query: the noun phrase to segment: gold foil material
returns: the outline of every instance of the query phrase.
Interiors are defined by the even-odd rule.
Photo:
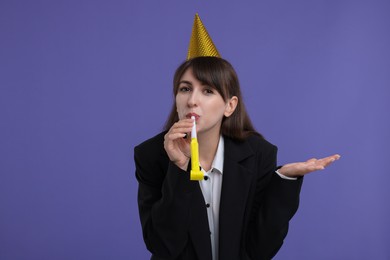
[[[208,56],[221,57],[212,40],[202,22],[198,14],[196,14],[195,17],[189,47],[187,56],[187,60],[197,57],[202,56]]]

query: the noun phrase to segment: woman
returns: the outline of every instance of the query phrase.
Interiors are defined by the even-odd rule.
[[[147,248],[152,254],[152,259],[271,259],[279,250],[288,231],[288,224],[298,207],[302,176],[310,172],[324,168],[340,156],[336,155],[318,160],[313,159],[306,162],[287,164],[277,170],[276,165],[277,148],[265,140],[253,127],[244,106],[236,73],[230,64],[224,59],[215,57],[198,57],[185,61],[177,70],[174,77],[174,91],[175,101],[164,132],[135,147],[136,176],[139,183],[138,203],[144,238]],[[192,115],[197,122],[197,134],[199,146],[199,160],[205,179],[201,181],[190,181],[189,176],[190,150],[190,138],[186,138],[189,134],[193,125]]]

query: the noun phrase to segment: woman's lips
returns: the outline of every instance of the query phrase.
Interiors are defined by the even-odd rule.
[[[190,117],[194,116],[196,121],[199,121],[197,120],[201,117],[197,114],[195,113],[188,113],[186,116],[186,118],[192,118]]]

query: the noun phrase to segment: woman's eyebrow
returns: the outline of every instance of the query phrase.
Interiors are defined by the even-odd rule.
[[[187,84],[192,86],[192,83],[189,81],[183,80],[179,82],[179,84],[183,84],[181,83]]]

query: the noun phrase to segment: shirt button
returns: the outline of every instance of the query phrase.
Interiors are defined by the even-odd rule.
[[[208,176],[204,176],[204,180],[208,181],[207,180],[210,178]]]
[[[210,206],[209,202],[208,204],[207,202],[206,207],[209,208]]]

